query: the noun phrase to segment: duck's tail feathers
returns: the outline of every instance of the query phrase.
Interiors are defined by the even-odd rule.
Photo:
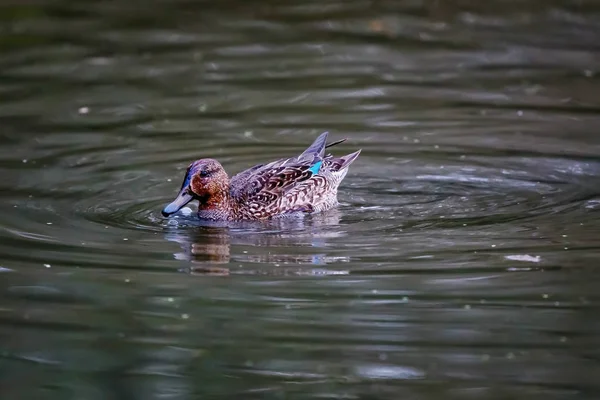
[[[324,152],[327,140],[328,132],[324,132],[301,154],[298,157],[299,160],[313,160],[315,156],[322,157],[324,156]]]
[[[325,146],[325,148],[329,148],[341,143],[345,142],[347,139],[348,138],[344,138],[339,140],[338,140],[334,142],[330,143]]]
[[[361,152],[362,149],[359,149],[359,150],[350,154],[340,157],[341,162],[340,165],[339,170],[347,169],[352,162],[355,161]]]

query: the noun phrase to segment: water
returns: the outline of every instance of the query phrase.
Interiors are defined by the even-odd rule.
[[[347,399],[594,399],[600,397],[598,262],[600,258],[600,79],[600,6],[595,1],[496,1],[484,2],[211,2],[155,1],[151,3],[42,1],[1,5],[0,122],[1,217],[0,222],[0,384],[2,399],[188,399],[197,398],[290,399],[316,398]],[[338,154],[364,149],[340,188],[341,208],[302,220],[233,226],[202,226],[188,216],[169,222],[159,212],[175,196],[188,162],[207,156],[219,159],[230,174],[275,158],[297,154],[324,130],[349,141],[333,149]]]

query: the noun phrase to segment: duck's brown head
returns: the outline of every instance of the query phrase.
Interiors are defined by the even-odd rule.
[[[188,203],[194,200],[199,200],[199,210],[214,210],[225,211],[229,204],[229,177],[219,162],[213,159],[201,159],[192,163],[187,170],[179,193],[175,200],[165,207],[162,211],[162,215],[167,217],[177,212]]]

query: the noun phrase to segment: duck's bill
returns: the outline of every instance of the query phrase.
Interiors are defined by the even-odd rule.
[[[162,210],[162,214],[164,217],[168,217],[174,214],[191,201],[193,200],[193,196],[187,193],[186,189],[183,189],[179,194],[175,200],[168,205]]]

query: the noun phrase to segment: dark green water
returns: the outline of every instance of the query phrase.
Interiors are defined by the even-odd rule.
[[[358,1],[332,2],[42,1],[0,3],[0,21],[0,399],[598,399],[600,395],[600,12],[597,1]],[[175,196],[185,167],[196,158],[217,157],[231,175],[254,164],[298,153],[323,130],[350,140],[334,149],[337,155],[364,149],[340,188],[340,209],[303,220],[230,227],[203,227],[191,218],[163,219],[159,210]]]

